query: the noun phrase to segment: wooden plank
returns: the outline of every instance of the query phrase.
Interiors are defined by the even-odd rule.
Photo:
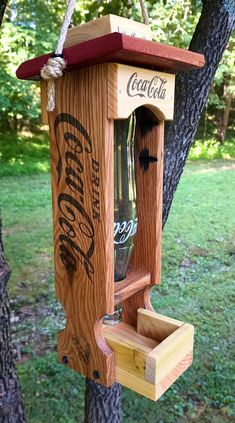
[[[55,270],[56,291],[59,301],[63,304],[68,321],[65,329],[59,333],[58,344],[59,361],[63,362],[63,357],[66,356],[70,367],[89,377],[107,386],[114,382],[114,356],[103,337],[101,324],[103,316],[114,312],[114,260],[113,227],[114,214],[113,195],[113,122],[107,118],[107,65],[101,65],[65,75],[56,82],[56,110],[48,113],[50,130],[51,151],[52,190]],[[99,371],[99,379],[94,377]]]
[[[164,121],[159,122],[153,115],[152,112],[146,109],[140,110],[140,114],[138,118],[138,130],[136,138],[136,172],[137,198],[145,199],[142,201],[138,201],[137,205],[138,227],[135,242],[132,265],[134,269],[139,267],[151,272],[151,284],[159,284],[161,276],[161,253],[162,231],[162,201],[163,179],[163,155],[164,133]],[[144,152],[158,161],[150,163],[147,169],[141,163],[140,158]]]
[[[147,104],[149,109],[150,109],[157,115],[159,120],[173,120],[174,104],[175,75],[138,68],[120,64],[110,64],[109,68],[108,97],[108,115],[110,119],[121,119],[126,118],[136,109]]]
[[[115,369],[116,381],[122,385],[143,396],[154,401],[156,401],[157,397],[157,388],[155,384],[152,384],[145,380],[141,379],[137,376],[133,374],[131,374],[127,371],[121,368],[117,367],[115,367]]]
[[[152,32],[150,26],[133,20],[110,14],[96,19],[76,27],[69,29],[64,46],[64,48],[79,44],[86,41],[111,33],[116,32],[131,36],[149,40],[152,40]]]
[[[124,323],[120,323],[115,326],[103,326],[104,335],[109,345],[115,353],[115,375],[117,382],[153,400],[157,400],[178,378],[192,363],[192,345],[193,328],[191,325],[185,324],[174,319],[169,319],[169,326],[175,324],[176,329],[172,337],[172,334],[164,341],[159,343],[147,337],[138,334],[133,326]],[[155,322],[157,326],[161,316],[157,314]],[[168,321],[168,317],[162,316],[162,320],[165,324]],[[154,313],[148,313],[150,320]],[[182,326],[178,326],[182,323]]]
[[[103,330],[104,336],[108,344],[112,349],[115,353],[115,367],[124,370],[131,375],[136,375],[140,379],[145,379],[146,355],[152,351],[158,344],[157,342],[145,337],[138,334],[137,333],[135,328],[131,326],[124,323],[120,323],[114,326],[103,326]]]
[[[144,309],[139,309],[137,312],[137,332],[142,335],[155,340],[161,342],[174,332],[177,329],[183,325],[184,323],[175,319],[170,318],[152,311]]]
[[[145,269],[151,273],[151,285],[160,283],[161,275],[161,253],[162,231],[162,203],[163,167],[164,121],[160,122],[156,119],[151,111],[141,108],[137,119],[136,150],[136,170],[137,198],[141,198],[145,201],[137,201],[138,228],[135,240],[135,246],[131,265],[132,269]],[[137,309],[142,308],[153,310],[150,302],[149,291],[148,287],[123,301],[123,321],[132,325],[137,326]],[[139,159],[142,152],[148,152],[149,156],[157,158],[157,161],[150,164],[146,171]]]
[[[41,104],[41,123],[47,125],[48,125],[48,120],[47,103],[47,82],[42,80],[41,82],[40,80],[40,86]]]
[[[115,304],[119,304],[120,303],[142,289],[146,286],[150,284],[150,281],[151,277],[150,273],[142,271],[143,270],[140,270],[136,271],[130,271],[127,275],[126,279],[123,281],[119,282],[115,282],[115,289],[114,300]]]
[[[137,376],[132,374],[116,366],[115,369],[116,378],[117,382],[130,389],[154,401],[158,400],[166,391],[188,368],[192,362],[192,353],[189,353],[160,383],[156,385],[149,382],[145,380],[140,380]]]
[[[165,72],[174,73],[182,72],[203,67],[205,63],[204,56],[200,54],[170,46],[165,45],[147,40],[144,40],[115,32],[92,40],[87,41],[78,45],[66,48],[62,51],[67,64],[66,73],[90,65],[112,62],[122,63],[139,66],[156,70],[161,70]],[[48,60],[52,53],[49,53],[22,63],[17,70],[16,74],[19,79],[39,79],[40,71],[43,66]]]
[[[194,353],[190,352],[167,374],[156,386],[156,400],[160,398],[172,385],[191,365],[193,360],[193,354]]]
[[[146,360],[146,370],[145,375],[148,382],[157,384],[169,374],[193,349],[194,326],[185,323],[164,340],[153,350],[147,355]]]

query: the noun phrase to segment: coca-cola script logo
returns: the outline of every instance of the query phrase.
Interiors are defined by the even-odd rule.
[[[54,127],[59,159],[57,164],[58,180],[58,185],[62,179],[62,191],[58,196],[59,219],[60,231],[58,236],[59,240],[60,259],[65,266],[68,276],[68,280],[72,282],[74,273],[77,269],[78,262],[82,265],[88,277],[89,281],[93,282],[94,270],[92,259],[95,247],[94,238],[94,219],[100,220],[99,185],[99,164],[92,155],[92,141],[85,129],[77,119],[69,114],[65,113],[61,113],[56,117]],[[85,157],[89,158],[91,171],[90,175],[86,175],[86,179],[90,178],[89,183],[90,189],[89,193],[85,193],[85,187],[84,164]],[[89,211],[84,201],[85,195],[90,197]],[[63,157],[60,155],[63,150]],[[61,131],[63,135],[61,138]]]
[[[138,220],[137,218],[128,221],[118,222],[114,222],[114,244],[124,244],[130,237],[135,235],[137,230],[137,226]]]
[[[143,79],[139,78],[138,73],[136,72],[131,75],[127,84],[127,93],[129,97],[135,97],[137,96],[145,98],[156,99],[165,99],[166,95],[166,86],[167,80],[163,78],[156,74],[151,80]]]

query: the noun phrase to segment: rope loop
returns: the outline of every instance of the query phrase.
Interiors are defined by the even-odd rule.
[[[76,0],[68,0],[68,4],[66,13],[60,33],[59,39],[55,50],[55,54],[54,54],[49,58],[47,63],[42,67],[40,74],[42,78],[47,81],[47,110],[52,112],[55,108],[55,84],[54,80],[59,78],[63,75],[63,71],[66,66],[66,62],[62,54],[63,48],[66,38],[68,30],[74,10],[76,2]]]

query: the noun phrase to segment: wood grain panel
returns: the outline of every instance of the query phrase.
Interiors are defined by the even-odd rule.
[[[138,126],[138,131],[136,143],[136,173],[137,195],[137,204],[138,226],[132,263],[133,269],[139,267],[151,272],[151,284],[159,284],[161,276],[161,255],[162,233],[162,200],[163,178],[163,155],[164,133],[164,122],[159,122],[153,117],[152,113],[144,110],[144,121],[142,124],[142,117],[139,118],[140,122]],[[140,158],[144,152],[157,161],[150,163],[147,170],[141,165]],[[148,117],[150,120],[148,124]]]
[[[161,382],[157,385],[150,383],[145,380],[140,380],[138,376],[134,375],[130,375],[129,372],[117,366],[115,368],[115,372],[117,381],[124,386],[146,397],[151,400],[155,401],[159,399],[172,385],[190,366],[192,363],[192,353],[189,353]]]
[[[118,304],[135,294],[137,292],[143,289],[144,286],[150,285],[150,281],[151,277],[150,273],[140,270],[138,271],[130,271],[127,275],[126,279],[123,281],[119,282],[115,282],[115,294],[114,298],[115,304]]]
[[[174,104],[175,75],[143,69],[125,65],[113,63],[109,65],[108,115],[110,119],[121,119],[128,118],[133,111],[139,107],[145,105],[157,115],[160,120],[173,120]]]
[[[115,326],[107,326],[103,328],[105,338],[110,346],[115,352],[115,363],[116,367],[121,368],[126,371],[131,375],[135,375],[144,380],[145,379],[146,357],[158,344],[157,342],[145,337],[138,334],[137,333],[135,328],[131,326],[124,323],[120,323]]]
[[[156,386],[156,395],[155,400],[159,399],[172,385],[191,365],[193,360],[193,352],[191,352],[185,356],[173,369],[173,370],[168,373],[165,377],[165,378],[160,381]]]
[[[122,321],[136,327],[137,325],[137,311],[139,308],[143,308],[152,311],[154,311],[150,301],[150,290],[151,286],[148,286],[148,287],[141,290],[136,293],[129,298],[123,301],[122,304],[123,311],[122,312]]]
[[[161,342],[174,332],[177,329],[183,325],[183,322],[162,315],[152,311],[143,309],[140,309],[136,312],[138,313],[137,324],[137,332],[142,335],[156,340],[156,341]]]
[[[151,285],[160,284],[161,272],[161,254],[162,232],[162,198],[163,176],[163,155],[164,133],[164,122],[156,119],[151,111],[140,108],[137,120],[136,153],[136,172],[137,194],[137,205],[138,227],[135,242],[135,246],[131,265],[133,269],[143,269],[151,273]],[[150,302],[149,293],[149,288],[146,288],[131,297],[123,302],[123,321],[135,326],[137,325],[137,312],[138,308],[145,308],[149,310],[153,310]],[[143,152],[158,160],[148,164],[148,169],[144,168],[139,159]]]
[[[47,82],[42,80],[40,82],[40,88],[41,106],[41,123],[47,125],[48,125],[48,120],[47,103]]]
[[[183,360],[185,356],[192,352],[193,346],[194,327],[188,324],[184,324],[177,329],[170,335],[160,343],[158,347],[151,351],[148,355],[146,361],[146,367],[145,376],[147,381],[157,384],[163,379],[172,371],[176,368],[178,364]]]
[[[102,337],[101,320],[105,314],[111,314],[114,310],[114,264],[113,221],[114,217],[113,199],[113,121],[107,119],[107,64],[68,74],[56,82],[56,110],[48,114],[50,127],[53,213],[56,293],[64,307],[67,317],[67,327],[59,334],[58,343],[59,361],[67,361],[69,366],[93,380],[98,374],[96,380],[106,385],[114,383],[114,356]]]
[[[131,36],[149,40],[152,40],[152,32],[150,26],[148,25],[118,16],[111,14],[104,16],[76,27],[69,29],[64,46],[64,48],[79,44],[86,41],[105,35],[111,33],[116,32]]]

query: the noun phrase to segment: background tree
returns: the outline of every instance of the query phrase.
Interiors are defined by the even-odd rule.
[[[0,418],[3,423],[22,423],[26,422],[20,388],[14,362],[10,333],[10,312],[9,299],[7,291],[7,285],[10,275],[10,269],[4,259],[2,237],[2,224],[1,213],[0,216]],[[1,25],[7,2],[8,1],[2,1],[0,7],[0,27]]]
[[[10,275],[10,269],[5,261],[3,253],[2,234],[2,221],[0,215],[0,421],[6,423],[22,423],[26,422],[19,383],[14,363],[13,352],[11,344],[10,331],[10,311],[9,300],[7,290],[7,285]]]

